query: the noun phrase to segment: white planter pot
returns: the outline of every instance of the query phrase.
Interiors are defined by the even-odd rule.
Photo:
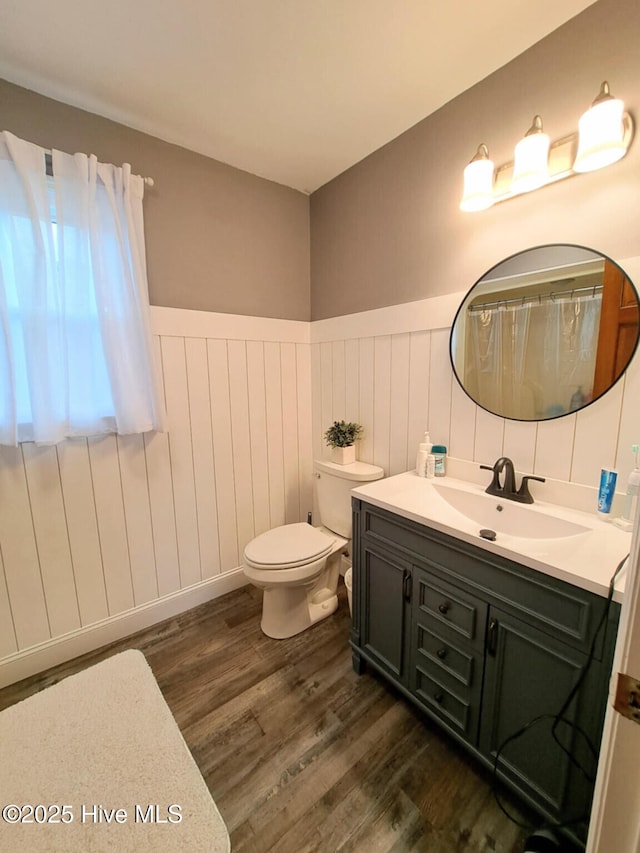
[[[337,447],[331,448],[331,461],[338,464],[344,465],[354,463],[356,460],[356,448],[354,444],[346,447]]]

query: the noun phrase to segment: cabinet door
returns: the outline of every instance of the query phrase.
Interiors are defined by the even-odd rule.
[[[373,550],[364,546],[360,577],[362,585],[361,594],[362,607],[361,612],[361,648],[368,653],[375,663],[401,683],[405,684],[407,667],[405,657],[408,605],[411,595],[411,568],[409,564],[392,554],[377,549]]]
[[[577,680],[585,660],[585,655],[526,624],[512,615],[490,607],[485,668],[485,680],[479,740],[480,750],[493,761],[500,749],[499,769],[524,793],[550,813],[565,820],[582,817],[589,807],[592,785],[572,764],[568,754],[555,742],[552,732],[553,716],[559,712]],[[587,765],[590,773],[595,772],[595,763],[581,737],[572,726],[562,724],[557,729],[558,738],[566,749]],[[579,722],[581,696],[573,700],[564,717],[572,724]],[[524,729],[522,736],[506,742],[514,735]]]

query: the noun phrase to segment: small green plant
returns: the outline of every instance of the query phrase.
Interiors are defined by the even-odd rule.
[[[362,425],[352,422],[347,422],[343,421],[335,421],[331,427],[325,431],[324,436],[327,445],[331,447],[345,447],[353,445],[356,441],[360,439],[363,429]]]

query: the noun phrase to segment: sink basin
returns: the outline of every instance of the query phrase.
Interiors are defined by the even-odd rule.
[[[552,539],[569,537],[588,532],[590,528],[581,524],[549,514],[530,505],[525,505],[486,494],[464,490],[435,482],[434,488],[438,495],[450,506],[480,527],[511,536],[533,539]]]
[[[419,477],[413,472],[405,472],[355,488],[351,495],[363,501],[493,553],[499,554],[520,564],[574,584],[603,596],[608,596],[610,579],[618,563],[629,553],[631,535],[602,519],[594,509],[591,513],[539,500],[531,505],[523,504],[486,494],[484,486],[450,477],[430,479]],[[620,601],[624,587],[624,577],[618,577],[613,599]]]

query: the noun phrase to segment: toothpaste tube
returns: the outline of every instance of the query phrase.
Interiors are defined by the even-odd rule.
[[[611,511],[612,501],[614,496],[617,477],[617,471],[611,469],[603,468],[601,471],[600,483],[598,497],[598,512],[607,514]]]

